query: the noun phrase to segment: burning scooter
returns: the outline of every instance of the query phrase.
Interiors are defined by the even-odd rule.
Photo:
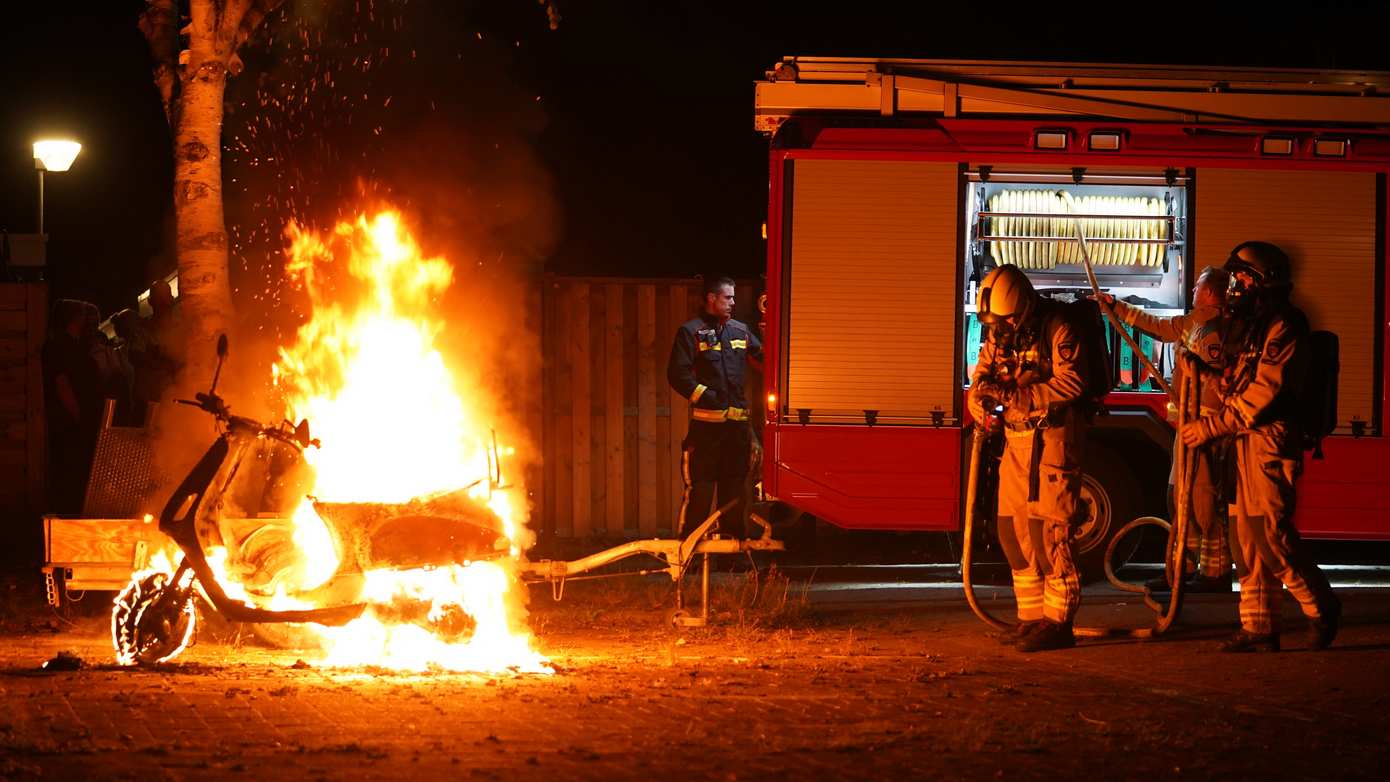
[[[114,602],[111,629],[118,662],[129,665],[166,662],[177,656],[192,640],[196,621],[195,592],[227,621],[252,623],[262,637],[274,636],[273,627],[301,623],[341,626],[362,615],[368,604],[361,601],[366,571],[379,568],[398,570],[486,559],[506,553],[506,538],[491,515],[461,494],[470,488],[400,504],[315,503],[338,555],[334,572],[315,578],[293,577],[298,560],[295,534],[275,513],[241,512],[254,518],[238,520],[234,510],[252,505],[236,494],[248,483],[277,484],[256,472],[256,462],[276,464],[275,474],[289,474],[303,467],[303,451],[320,443],[310,436],[307,420],[294,427],[286,420],[272,427],[234,413],[215,390],[229,348],[224,334],[217,343],[218,366],[210,391],[177,402],[199,408],[216,419],[219,435],[171,495],[160,514],[159,529],[179,547],[171,572],[150,569],[136,574]],[[230,560],[242,566],[239,574],[258,573],[261,578],[218,578]],[[280,493],[297,501],[303,492],[281,486]],[[268,493],[277,487],[258,487]]]

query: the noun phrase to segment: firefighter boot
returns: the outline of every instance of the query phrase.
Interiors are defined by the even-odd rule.
[[[1342,609],[1339,599],[1318,618],[1310,620],[1308,635],[1311,649],[1316,650],[1322,650],[1330,646],[1337,634],[1340,626]]]
[[[1261,651],[1276,652],[1280,650],[1280,641],[1278,632],[1264,633],[1251,633],[1243,629],[1218,647],[1221,652],[1237,653]]]
[[[1045,625],[1045,620],[1034,620],[1030,621],[1021,621],[1016,624],[1011,632],[1004,633],[1000,636],[1000,640],[1003,645],[1011,647],[1016,647]]]
[[[1071,622],[1059,623],[1048,620],[1044,620],[1041,627],[1033,631],[1019,642],[1017,647],[1020,652],[1032,652],[1071,648],[1075,646],[1075,638]]]

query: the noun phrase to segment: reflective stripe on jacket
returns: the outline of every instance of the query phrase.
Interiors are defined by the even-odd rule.
[[[761,359],[762,349],[760,341],[744,323],[731,319],[720,326],[717,317],[701,316],[682,324],[676,332],[667,367],[668,382],[674,391],[692,403],[691,415],[695,420],[708,421],[747,420],[749,407],[744,391],[748,358]]]

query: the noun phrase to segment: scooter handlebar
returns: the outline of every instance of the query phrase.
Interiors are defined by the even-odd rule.
[[[319,446],[319,441],[315,439],[304,442],[299,438],[296,431],[285,424],[277,426],[264,426],[259,421],[246,417],[232,415],[224,401],[218,395],[199,392],[194,400],[176,399],[175,403],[196,407],[213,415],[228,425],[231,429],[275,439],[302,448],[310,445]]]
[[[176,399],[177,403],[196,407],[224,419],[228,414],[228,409],[223,399],[215,394],[208,394],[200,392],[195,394],[195,399],[191,400],[185,399]]]

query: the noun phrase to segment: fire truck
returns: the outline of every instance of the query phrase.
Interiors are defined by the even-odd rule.
[[[1158,314],[1178,314],[1190,307],[1194,277],[1205,266],[1220,266],[1239,242],[1260,238],[1283,247],[1295,261],[1294,299],[1317,329],[1335,332],[1339,341],[1335,431],[1304,461],[1295,522],[1304,537],[1319,539],[1390,539],[1390,444],[1383,427],[1390,411],[1386,260],[1386,179],[1390,160],[1390,73],[1279,69],[1224,69],[1136,65],[790,57],[776,64],[755,87],[755,128],[770,140],[765,317],[766,356],[763,490],[783,507],[851,530],[960,531],[968,424],[963,395],[981,339],[974,298],[977,282],[997,263],[1014,263],[1046,292],[1075,292],[1088,287],[1071,222],[1057,217],[1059,201],[1075,203],[1101,288]],[[1168,397],[1112,329],[1112,374],[1117,381],[1091,431],[1083,465],[1086,518],[1077,531],[1081,566],[1094,574],[1113,532],[1136,515],[1164,512],[1173,430],[1166,414]],[[1164,375],[1172,372],[1173,348],[1136,333],[1138,346]]]

